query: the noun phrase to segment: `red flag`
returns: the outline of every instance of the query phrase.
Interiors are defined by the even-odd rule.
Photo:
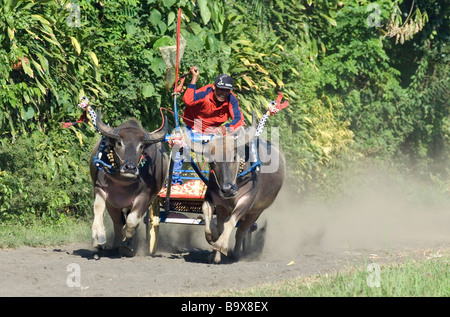
[[[85,123],[89,122],[89,119],[86,114],[86,111],[83,111],[83,113],[80,117],[76,122],[62,122],[62,127],[63,129],[67,128],[71,126],[73,126],[82,122],[86,122]]]
[[[283,98],[283,96],[280,91],[278,94],[279,94],[276,100],[275,105],[273,105],[273,101],[272,100],[271,105],[269,108],[270,115],[274,115],[275,114],[279,111],[285,108],[289,105],[289,103],[288,101],[284,101],[282,104],[281,102]]]

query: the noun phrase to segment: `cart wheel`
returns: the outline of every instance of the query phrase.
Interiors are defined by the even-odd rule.
[[[157,248],[159,228],[159,220],[160,208],[158,198],[156,198],[152,203],[149,208],[149,213],[147,221],[147,236],[149,251],[149,256],[153,256],[156,254]]]

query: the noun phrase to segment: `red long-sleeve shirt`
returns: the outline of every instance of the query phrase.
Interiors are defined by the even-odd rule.
[[[225,124],[228,130],[232,131],[244,124],[244,118],[239,106],[236,96],[231,92],[227,100],[225,100],[222,104],[218,104],[214,99],[213,85],[211,84],[197,89],[195,84],[189,84],[187,89],[183,97],[183,102],[185,103],[186,107],[183,114],[185,124],[197,131],[205,132],[206,129],[220,126],[229,119],[232,119],[230,123]]]

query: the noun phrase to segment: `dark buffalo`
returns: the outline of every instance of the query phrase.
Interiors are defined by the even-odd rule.
[[[236,240],[233,252],[233,256],[237,259],[239,257],[244,237],[263,211],[273,203],[283,183],[285,174],[285,160],[283,154],[274,144],[255,136],[254,123],[246,132],[243,128],[233,134],[222,137],[215,137],[206,146],[202,146],[203,154],[209,159],[211,170],[204,202],[202,207],[205,220],[205,238],[212,246],[213,251],[211,260],[218,264],[221,260],[221,254],[227,255],[230,235],[235,226],[239,222],[236,234]],[[251,158],[250,146],[252,146],[252,141],[257,150],[260,166],[256,158]],[[214,210],[217,215],[217,227],[212,220]],[[199,148],[198,144],[190,142],[194,150]]]
[[[95,146],[91,156],[90,167],[90,172],[94,187],[95,200],[94,205],[94,220],[92,228],[92,240],[94,246],[103,246],[106,242],[106,235],[103,220],[103,215],[106,207],[111,217],[114,225],[115,237],[113,247],[120,245],[133,252],[134,248],[132,238],[143,216],[162,187],[167,175],[168,159],[161,141],[165,138],[169,126],[165,119],[163,128],[151,133],[144,130],[136,120],[132,119],[115,128],[109,127],[101,121],[101,112],[99,111],[96,120],[96,125],[99,131],[105,138],[103,157],[108,155],[108,161],[114,168],[114,172],[110,173],[103,169],[98,169],[95,165],[93,159],[98,152],[100,141]]]

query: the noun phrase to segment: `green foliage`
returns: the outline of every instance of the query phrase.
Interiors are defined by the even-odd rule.
[[[55,124],[55,120],[59,120],[63,112],[70,111],[71,106],[80,94],[91,94],[96,95],[99,91],[96,87],[96,67],[91,59],[96,54],[92,52],[82,53],[79,43],[66,24],[69,11],[65,10],[65,6],[53,1],[41,1],[37,3],[32,1],[1,0],[0,29],[0,86],[0,137],[10,136],[15,137],[17,133],[26,133],[38,129],[46,129]]]
[[[450,83],[450,69],[449,64],[450,60],[448,43],[450,39],[450,8],[442,3],[434,3],[421,2],[418,7],[423,12],[427,12],[429,20],[422,31],[407,43],[403,44],[410,53],[404,57],[398,53],[400,49],[398,45],[392,48],[392,52],[400,57],[396,62],[396,66],[404,72],[407,68],[411,69],[411,63],[414,71],[404,84],[407,97],[402,100],[401,104],[406,108],[410,124],[410,132],[405,138],[401,146],[402,152],[412,166],[420,166],[422,171],[427,171],[431,169],[432,173],[440,174],[443,179],[447,179],[450,172],[448,163],[450,155],[449,148],[449,133],[448,124],[450,116],[450,104],[448,98]]]
[[[92,188],[87,168],[91,148],[96,138],[93,132],[82,138],[85,143],[81,144],[72,131],[70,129],[61,131],[53,131],[47,134],[36,131],[30,134],[28,138],[20,138],[13,146],[0,148],[0,187],[1,191],[0,202],[0,221],[15,220],[26,224],[29,217],[35,216],[53,219],[58,219],[63,215],[72,215],[83,216],[91,210],[90,200],[92,196]]]
[[[321,59],[322,63],[321,70],[328,75],[322,77],[322,84],[325,92],[342,99],[344,104],[342,115],[351,121],[350,129],[356,133],[359,145],[362,145],[364,151],[374,152],[382,149],[388,152],[394,151],[398,145],[398,135],[403,129],[407,129],[396,116],[402,109],[398,103],[398,99],[401,94],[398,78],[399,72],[390,65],[390,59],[384,49],[383,37],[374,27],[367,23],[367,3],[361,2],[353,4],[345,5],[336,15],[337,26],[328,32],[326,40],[329,47],[327,54]],[[389,1],[385,1],[380,4],[380,12],[389,12]]]
[[[373,1],[248,0],[238,1],[187,0],[67,1],[0,0],[0,152],[1,220],[26,219],[29,214],[55,219],[67,214],[86,215],[91,211],[90,183],[87,160],[96,136],[92,129],[84,125],[61,131],[61,121],[73,121],[81,115],[77,104],[80,97],[86,95],[97,110],[101,107],[106,122],[116,126],[131,116],[138,118],[146,129],[153,130],[161,125],[160,107],[173,108],[172,86],[166,87],[170,74],[158,48],[174,45],[178,8],[182,8],[181,32],[187,43],[179,71],[184,74],[193,64],[200,67],[199,85],[211,83],[219,73],[231,74],[235,83],[235,92],[248,123],[253,110],[259,118],[280,90],[291,105],[271,119],[266,128],[279,127],[281,146],[287,157],[289,175],[297,180],[297,187],[302,190],[332,178],[333,167],[341,164],[346,155],[352,158],[374,156],[380,159],[398,159],[406,169],[420,168],[424,176],[448,186],[450,145],[448,92],[449,66],[450,7],[436,0],[407,2],[383,0]],[[408,17],[402,16],[401,12],[412,12]],[[173,116],[168,116],[173,127]]]
[[[328,75],[322,77],[323,92],[343,102],[342,114],[344,118],[350,120],[350,128],[355,134],[356,145],[364,155],[393,156],[406,154],[408,160],[412,158],[411,165],[417,165],[420,160],[424,160],[439,149],[445,149],[446,133],[442,126],[449,114],[448,100],[444,100],[448,89],[448,66],[448,50],[445,45],[449,35],[449,12],[436,2],[436,5],[419,2],[419,7],[411,7],[400,2],[401,10],[414,12],[410,19],[403,24],[418,24],[415,32],[403,35],[410,41],[400,46],[392,36],[392,24],[398,25],[399,2],[377,1],[380,25],[386,25],[387,31],[381,27],[377,28],[367,23],[368,7],[372,2],[361,1],[347,4],[336,15],[337,27],[329,30],[325,39],[328,49],[327,54],[321,58],[321,69]],[[442,38],[433,40],[437,29]],[[420,37],[413,35],[421,30]],[[441,158],[449,155],[447,151]]]

